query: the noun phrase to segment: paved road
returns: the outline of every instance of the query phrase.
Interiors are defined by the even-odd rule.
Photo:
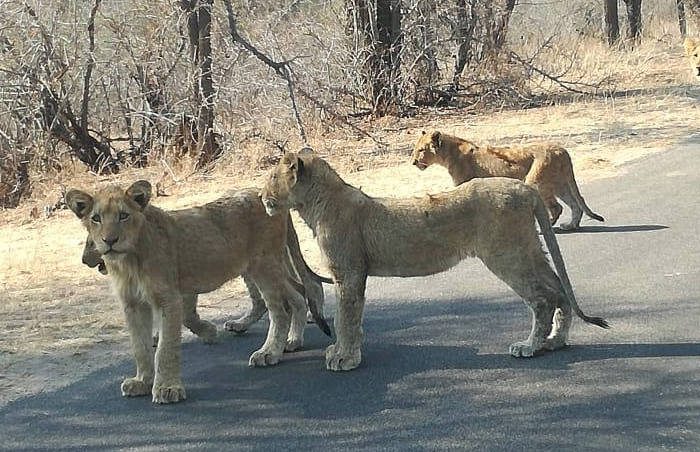
[[[184,345],[184,377],[189,399],[175,406],[153,406],[148,398],[126,399],[119,396],[118,382],[133,371],[131,361],[117,362],[62,389],[19,400],[0,409],[0,448],[11,450],[120,448],[153,450],[204,449],[208,450],[353,449],[430,450],[438,448],[493,450],[700,450],[700,243],[697,238],[700,185],[700,144],[689,144],[665,154],[628,166],[623,176],[582,186],[589,204],[609,220],[604,226],[589,222],[583,233],[558,235],[578,298],[585,312],[606,317],[614,327],[606,331],[575,321],[569,349],[527,360],[507,356],[509,342],[526,338],[530,321],[524,305],[477,261],[470,261],[443,275],[411,279],[371,279],[368,291],[363,365],[350,373],[336,374],[324,371],[320,351],[329,341],[314,328],[307,329],[307,351],[287,357],[281,365],[268,369],[248,369],[247,357],[263,340],[266,324],[257,324],[245,337],[224,336],[222,343],[210,347],[193,341]]]

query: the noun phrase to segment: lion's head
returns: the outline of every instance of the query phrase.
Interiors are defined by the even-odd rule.
[[[125,191],[117,186],[109,186],[99,191],[93,196],[79,190],[70,190],[65,196],[67,204],[70,208],[82,222],[89,234],[89,238],[94,244],[95,249],[106,261],[115,260],[135,251],[145,219],[143,212],[151,199],[151,184],[146,181],[137,181]]]
[[[295,153],[291,152],[285,154],[274,168],[270,172],[266,182],[261,192],[260,196],[267,213],[272,216],[280,212],[286,211],[291,205],[294,192],[300,176],[304,168],[304,161]]]
[[[684,44],[685,52],[688,59],[693,72],[694,76],[700,77],[700,43],[690,37],[686,37]]]
[[[83,252],[82,259],[82,263],[86,265],[90,268],[94,268],[96,267],[99,272],[103,274],[107,274],[108,272],[101,254],[96,250],[94,241],[93,241],[88,234]]]
[[[419,170],[424,170],[433,164],[440,162],[441,158],[442,134],[438,131],[434,131],[431,133],[426,133],[424,130],[415,145],[412,155],[412,162]]]

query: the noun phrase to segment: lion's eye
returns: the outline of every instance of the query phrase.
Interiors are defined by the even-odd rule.
[[[128,219],[130,215],[128,213],[124,212],[120,212],[119,215],[119,221],[124,221]]]
[[[94,223],[100,223],[101,221],[101,219],[100,215],[96,214],[92,216],[91,219]]]

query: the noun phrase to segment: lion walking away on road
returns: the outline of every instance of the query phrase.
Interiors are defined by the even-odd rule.
[[[428,134],[424,131],[414,146],[411,162],[422,171],[434,163],[446,167],[456,186],[474,178],[497,177],[506,177],[518,179],[536,187],[542,197],[549,212],[551,224],[555,224],[563,210],[557,199],[561,199],[571,210],[571,222],[560,225],[563,230],[574,230],[579,228],[581,219],[584,212],[591,218],[601,222],[605,219],[591,210],[583,199],[575,179],[570,155],[563,147],[552,144],[538,144],[508,147],[479,146],[472,142],[436,131]]]

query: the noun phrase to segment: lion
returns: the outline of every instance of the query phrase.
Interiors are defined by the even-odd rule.
[[[694,39],[687,36],[684,41],[684,45],[685,53],[687,57],[693,73],[694,77],[700,77],[700,43]]]
[[[555,224],[562,212],[562,207],[557,201],[557,197],[570,207],[572,214],[571,222],[560,225],[562,230],[575,230],[579,228],[581,219],[584,212],[591,218],[603,222],[604,218],[591,210],[582,197],[575,179],[570,155],[563,147],[552,144],[536,144],[519,147],[483,147],[463,139],[436,131],[428,134],[424,131],[413,148],[412,161],[419,170],[424,170],[434,163],[446,167],[456,186],[477,177],[481,178],[498,176],[519,179],[530,185],[536,186],[549,212],[551,224]]]
[[[287,229],[288,236],[287,240],[289,257],[293,266],[293,274],[299,275],[296,269],[302,269],[302,275],[310,277],[306,285],[306,290],[314,292],[308,295],[314,299],[319,316],[323,318],[323,306],[324,296],[322,287],[315,282],[332,283],[331,279],[316,274],[307,264],[298,245],[298,239],[292,223],[290,222]],[[254,283],[244,272],[242,278],[247,289],[251,300],[251,307],[241,318],[225,321],[224,328],[239,335],[245,333],[251,325],[258,321],[267,311],[264,300]],[[86,239],[81,262],[90,268],[96,268],[101,274],[108,275],[104,261],[101,255],[97,250],[89,235]],[[307,312],[307,322],[314,322],[312,312]],[[211,342],[210,338],[205,336],[201,338],[207,343]]]
[[[173,211],[164,211],[150,204],[151,184],[141,179],[125,190],[115,185],[104,187],[94,195],[78,190],[71,190],[66,195],[66,202],[85,227],[110,276],[115,293],[123,305],[137,369],[136,375],[121,382],[122,396],[152,395],[153,403],[173,403],[186,399],[186,392],[181,380],[180,357],[181,323],[201,337],[212,338],[217,334],[214,325],[201,320],[196,311],[197,295],[215,290],[230,279],[245,273],[262,295],[270,314],[270,325],[265,343],[250,356],[250,366],[276,365],[285,350],[294,350],[302,345],[306,314],[305,294],[318,325],[329,335],[330,330],[318,313],[313,297],[322,294],[321,282],[306,271],[308,267],[295,268],[303,283],[295,281],[287,250],[291,221],[291,217],[269,218],[255,189],[239,191],[202,206]],[[151,336],[154,323],[159,325],[157,346],[154,355]],[[310,282],[320,287],[312,288]]]
[[[507,284],[522,298],[533,314],[532,330],[527,340],[510,344],[509,353],[516,357],[529,357],[546,350],[555,350],[565,346],[572,319],[571,309],[586,322],[605,328],[609,326],[603,318],[586,316],[577,304],[545,206],[536,189],[516,179],[504,178],[473,179],[448,192],[417,198],[373,198],[347,183],[321,158],[314,154],[287,153],[271,171],[260,195],[269,215],[286,214],[288,208],[295,209],[314,233],[334,279],[338,303],[335,319],[336,343],[329,346],[325,352],[326,367],[331,371],[351,370],[361,363],[362,319],[367,276],[402,277],[424,276],[446,271],[467,257],[477,257],[497,276]],[[539,239],[535,219],[539,226],[556,271],[549,264]]]

